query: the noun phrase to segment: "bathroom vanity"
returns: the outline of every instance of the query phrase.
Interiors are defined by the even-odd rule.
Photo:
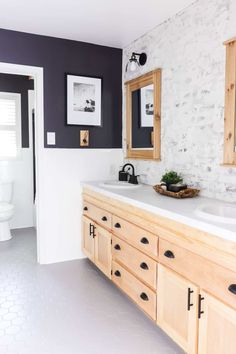
[[[236,354],[236,225],[221,224],[214,222],[206,221],[195,214],[195,210],[203,203],[210,203],[209,199],[201,197],[187,200],[175,200],[159,195],[149,186],[140,186],[139,188],[127,190],[107,188],[99,183],[84,183],[83,188],[83,250],[85,255],[110,279],[127,295],[188,354]],[[216,205],[218,201],[210,201]]]

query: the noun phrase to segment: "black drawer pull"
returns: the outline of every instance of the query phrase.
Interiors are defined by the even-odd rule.
[[[121,225],[118,223],[117,222],[114,226],[116,227],[114,228],[121,228]]]
[[[140,265],[140,269],[141,268],[144,270],[148,270],[149,269],[148,265],[144,262],[143,261]]]
[[[93,239],[96,235],[95,236],[95,231],[96,227],[92,224],[90,222],[89,227],[89,235],[93,237]]]
[[[140,294],[140,298],[144,301],[149,301],[149,299],[146,293],[145,294],[144,292]]]
[[[175,258],[175,256],[173,252],[169,250],[167,250],[166,252],[165,250],[164,256],[168,258],[172,258],[171,259]]]
[[[236,295],[236,284],[231,284],[228,289],[232,294]]]
[[[89,227],[89,235],[92,236],[93,232],[93,226],[90,222]]]
[[[200,295],[202,294],[199,294],[198,305],[198,318],[201,319],[201,315],[204,314],[204,311],[202,311],[201,306],[202,302],[204,299],[205,298]]]
[[[139,241],[144,244],[149,244],[149,242],[147,238],[145,237],[144,237]]]
[[[195,291],[191,290],[191,288],[188,288],[188,297],[187,306],[187,310],[190,311],[190,310],[193,305],[193,303],[191,303],[191,294],[195,293],[193,292]]]
[[[116,272],[114,273],[116,277],[121,277],[121,275],[120,271],[116,270],[118,271],[114,271]]]
[[[102,221],[107,221],[107,217],[105,216],[103,216],[102,219]]]
[[[117,244],[113,247],[117,250],[121,250],[121,248],[119,244]]]
[[[88,211],[88,207],[85,206],[83,209],[84,211]]]

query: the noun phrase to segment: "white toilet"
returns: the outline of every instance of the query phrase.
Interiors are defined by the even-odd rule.
[[[0,179],[0,242],[10,240],[12,237],[10,230],[9,224],[9,220],[13,217],[14,211],[14,207],[12,203],[11,205],[13,190],[13,183],[10,181],[1,181]]]

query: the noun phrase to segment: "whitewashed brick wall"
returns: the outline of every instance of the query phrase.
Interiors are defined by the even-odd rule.
[[[201,188],[203,195],[215,198],[236,202],[236,168],[222,167],[223,157],[224,109],[225,61],[225,48],[222,44],[224,40],[236,35],[236,15],[235,6],[236,0],[199,0],[172,18],[160,25],[131,44],[124,49],[123,73],[123,80],[126,81],[156,68],[162,68],[162,142],[162,162],[132,161],[136,166],[138,174],[146,174],[141,178],[145,182],[152,185],[158,183],[162,174],[169,169],[173,169],[181,173],[187,182]],[[125,73],[125,66],[130,55],[133,51],[140,52],[145,51],[148,56],[147,64],[134,74]],[[125,118],[125,95],[124,97],[124,114]],[[125,123],[124,125],[124,144],[125,142]]]

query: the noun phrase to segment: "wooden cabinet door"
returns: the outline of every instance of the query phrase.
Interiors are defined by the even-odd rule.
[[[111,279],[111,262],[112,258],[111,251],[111,233],[96,224],[95,225],[95,263],[100,270],[107,276]]]
[[[202,299],[201,306],[203,312],[199,321],[199,354],[236,354],[236,311],[224,304],[220,301],[211,296],[204,292],[201,292]]]
[[[95,243],[94,238],[95,240],[94,234],[95,236],[94,229],[95,225],[93,221],[88,218],[84,216],[82,218],[82,248],[83,252],[90,260],[94,262],[95,247]]]
[[[157,304],[157,324],[185,351],[189,354],[193,354],[197,353],[197,329],[198,321],[197,317],[198,287],[197,287],[179,275],[159,264],[158,269]]]

